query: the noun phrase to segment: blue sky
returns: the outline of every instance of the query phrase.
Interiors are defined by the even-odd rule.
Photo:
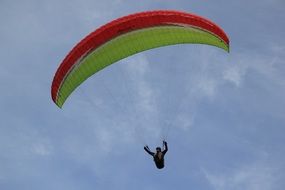
[[[0,189],[11,190],[31,190],[35,189],[50,190],[130,189],[150,190],[155,189],[251,190],[283,190],[285,185],[285,137],[285,71],[284,60],[285,42],[284,38],[285,24],[285,2],[281,0],[239,1],[206,1],[178,0],[174,1],[150,0],[139,1],[123,0],[106,1],[90,0],[83,1],[29,0],[20,1],[0,0],[0,55],[1,59],[0,72],[1,95],[0,100]],[[57,108],[50,98],[50,88],[54,73],[64,57],[78,41],[98,27],[114,19],[131,13],[155,9],[172,9],[195,13],[213,21],[224,29],[231,41],[231,50],[229,54],[217,48],[200,45],[177,45],[144,52],[123,60],[105,69],[89,79],[74,92],[62,109]],[[169,151],[166,156],[166,168],[157,171],[151,158],[142,149],[146,143],[152,148],[160,144],[163,137],[169,142]]]

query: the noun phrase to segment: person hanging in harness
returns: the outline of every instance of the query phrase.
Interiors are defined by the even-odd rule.
[[[156,149],[156,153],[152,152],[147,145],[145,147],[144,145],[144,150],[149,154],[152,156],[153,156],[154,161],[157,168],[160,169],[164,168],[164,156],[168,150],[167,142],[165,141],[163,141],[163,145],[164,149],[163,152],[160,147],[157,147]]]

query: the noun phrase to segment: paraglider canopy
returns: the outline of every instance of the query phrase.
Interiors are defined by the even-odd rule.
[[[203,44],[215,46],[225,50],[229,52],[229,40],[226,34],[221,28],[211,21],[202,17],[192,14],[183,12],[166,10],[159,10],[155,11],[149,11],[137,13],[122,17],[108,23],[99,28],[87,36],[74,47],[68,54],[59,66],[52,82],[51,93],[53,101],[61,108],[65,101],[74,90],[89,77],[106,67],[122,59],[137,53],[147,50],[164,46],[179,44]]]

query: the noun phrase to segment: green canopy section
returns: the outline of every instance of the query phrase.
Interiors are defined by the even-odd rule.
[[[91,76],[106,67],[120,60],[143,51],[164,46],[179,44],[203,44],[215,46],[229,52],[229,48],[227,44],[217,36],[202,29],[185,26],[158,26],[160,27],[155,27],[138,30],[133,31],[119,36],[102,45],[98,48],[92,51],[84,57],[79,60],[69,72],[61,84],[56,98],[56,102],[59,107],[61,107],[72,92],[82,83]]]

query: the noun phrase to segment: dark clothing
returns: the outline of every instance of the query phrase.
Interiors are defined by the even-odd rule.
[[[158,151],[155,153],[150,151],[149,147],[147,146],[144,147],[144,150],[152,156],[157,168],[160,169],[164,168],[164,156],[168,150],[167,143],[165,142],[163,142],[165,149],[162,151]]]

